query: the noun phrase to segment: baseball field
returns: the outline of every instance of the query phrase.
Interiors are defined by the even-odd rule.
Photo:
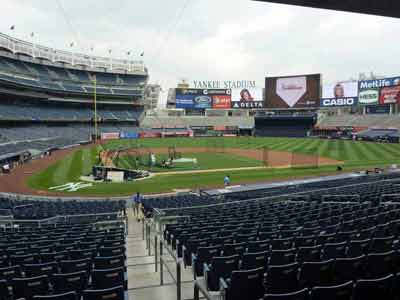
[[[233,184],[241,184],[268,181],[280,179],[289,179],[331,174],[337,172],[336,165],[342,165],[345,171],[387,166],[393,164],[400,164],[400,145],[352,141],[303,138],[305,139],[287,138],[264,138],[244,137],[230,138],[177,138],[126,140],[115,140],[99,145],[79,148],[58,160],[46,168],[32,174],[26,178],[26,184],[30,189],[49,194],[62,192],[71,195],[113,196],[120,195],[128,195],[138,191],[142,193],[154,193],[169,192],[175,189],[218,187],[223,186],[223,179],[225,175],[230,175]],[[177,163],[172,167],[164,168],[158,166],[148,167],[153,175],[145,179],[122,183],[88,183],[82,180],[82,176],[91,174],[92,166],[99,163],[99,155],[100,150],[133,149],[140,152],[142,157],[154,152],[159,160],[167,159],[168,147],[174,147],[181,157],[186,159],[181,164]],[[278,161],[288,153],[303,154],[309,157],[317,157],[318,165],[290,167],[290,163],[272,164],[265,166],[265,149],[268,149],[270,157],[275,156],[274,160]],[[115,162],[117,167],[130,168],[135,166],[138,155],[134,156],[128,151]],[[193,160],[197,163],[186,163]],[[215,139],[219,142],[209,141]]]

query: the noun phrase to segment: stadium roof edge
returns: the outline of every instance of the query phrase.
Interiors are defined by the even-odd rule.
[[[6,50],[15,56],[22,55],[33,60],[39,59],[42,63],[46,61],[54,64],[60,63],[67,67],[77,68],[79,69],[84,68],[90,70],[103,72],[147,75],[148,73],[146,66],[142,60],[137,60],[117,59],[83,54],[56,49],[29,42],[15,38],[0,32],[0,49]]]
[[[400,1],[396,0],[371,0],[367,1],[363,0],[327,0],[323,1],[313,0],[252,0],[259,2],[266,2],[283,4],[316,8],[325,9],[358,13],[382,16],[396,18],[400,18]]]

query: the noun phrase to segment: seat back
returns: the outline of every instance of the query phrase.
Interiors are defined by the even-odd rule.
[[[69,293],[57,294],[40,296],[38,295],[33,297],[33,300],[77,300],[78,298],[77,294],[74,292],[67,292]]]
[[[258,241],[252,241],[248,243],[247,244],[247,252],[250,253],[256,253],[270,250],[270,240],[260,240]]]
[[[263,283],[264,279],[264,269],[262,268],[252,270],[244,271],[233,271],[232,274],[229,288],[226,292],[226,300],[243,300],[243,295],[246,295],[246,300],[255,300],[263,298],[265,291]]]
[[[100,247],[99,250],[99,256],[107,257],[112,256],[125,255],[125,246],[123,245],[124,246],[108,247]]]
[[[125,266],[125,262],[123,254],[118,256],[106,257],[95,257],[94,260],[94,268],[98,270],[103,269],[111,269]]]
[[[247,270],[256,269],[261,267],[265,269],[267,267],[268,259],[268,254],[267,250],[262,252],[250,253],[245,253],[242,258],[241,269],[243,270]]]
[[[7,283],[11,282],[12,279],[17,277],[21,277],[21,271],[19,266],[12,266],[8,267],[0,268],[0,280],[5,280]]]
[[[90,290],[85,290],[83,294],[83,300],[124,300],[124,290],[123,286],[119,286],[112,288],[108,289]]]
[[[331,259],[342,258],[346,257],[346,253],[347,243],[345,242],[341,242],[343,243],[326,243],[323,248],[323,254],[322,254],[324,259]]]
[[[357,281],[355,287],[353,300],[365,300],[388,299],[393,299],[394,279],[394,275],[391,274],[385,277],[377,279],[363,279]]]
[[[320,245],[315,245],[317,246],[307,247],[300,247],[297,252],[297,261],[300,262],[311,262],[320,261],[321,257],[321,252],[322,246]]]
[[[120,268],[110,269],[98,270],[94,269],[92,273],[92,284],[95,289],[106,288],[111,288],[125,285],[124,274],[124,268],[122,267]]]
[[[28,264],[24,265],[25,275],[25,276],[30,277],[35,277],[43,275],[47,275],[50,278],[53,274],[58,273],[58,266],[57,262],[48,262],[50,263],[36,264]]]
[[[210,267],[211,266],[209,274],[207,283],[210,289],[214,291],[219,290],[219,284],[220,278],[226,279],[231,277],[233,271],[239,270],[239,255],[231,255],[233,256],[216,257],[212,258]]]
[[[269,260],[269,265],[285,265],[290,264],[295,262],[296,256],[296,249],[292,248],[294,249],[280,250],[275,250],[271,251],[270,262]]]
[[[326,286],[332,284],[333,274],[333,269],[334,259],[321,262],[307,262],[303,263],[300,270],[299,281],[301,286],[303,287]]]
[[[299,287],[298,277],[299,265],[298,263],[292,263],[292,264],[277,266],[269,266],[267,273],[267,293],[287,293],[297,291]]]
[[[60,262],[60,267],[62,272],[65,273],[72,273],[76,272],[83,271],[87,272],[89,274],[92,267],[92,261],[89,257],[85,259],[75,260],[64,260]]]
[[[350,281],[349,282],[339,285],[335,286],[321,287],[316,287],[312,288],[311,293],[311,300],[350,300],[352,299],[353,287],[353,283],[354,282]]]
[[[51,281],[54,289],[56,293],[62,293],[71,291],[75,291],[79,296],[88,285],[88,275],[84,270],[79,272],[60,274],[54,274]]]
[[[223,255],[225,256],[229,256],[236,255],[242,256],[246,249],[247,245],[247,243],[243,242],[241,243],[225,244],[223,247]]]
[[[342,284],[351,280],[355,280],[359,278],[363,277],[366,263],[366,256],[362,254],[362,256],[354,258],[339,258],[335,260],[334,267],[333,279],[336,284]]]
[[[284,250],[291,249],[293,245],[293,238],[288,238],[284,239],[273,239],[271,242],[272,250]]]
[[[384,253],[372,253],[367,256],[366,271],[365,278],[380,278],[385,276],[395,271],[395,266],[396,256],[395,251],[391,251]]]
[[[221,250],[221,246],[219,245],[214,245],[216,246],[200,247],[197,249],[197,253],[195,269],[197,276],[202,276],[203,274],[203,265],[204,263],[209,264],[211,263],[211,259],[214,257],[220,256]]]
[[[305,289],[300,290],[292,293],[278,294],[271,294],[267,293],[264,297],[264,300],[307,300],[309,295],[309,290],[305,288]]]
[[[47,295],[49,287],[48,277],[44,275],[40,276],[31,278],[13,278],[12,280],[13,290],[13,294],[15,299],[24,298],[27,300],[31,300],[33,296],[38,295]]]

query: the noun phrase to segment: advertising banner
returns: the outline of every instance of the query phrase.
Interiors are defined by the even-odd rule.
[[[101,133],[101,138],[102,140],[119,139],[120,135],[120,133],[118,132],[110,132],[104,133],[105,132]]]
[[[393,86],[400,85],[400,75],[399,77],[395,77],[387,78],[372,80],[359,81],[359,91],[372,89],[388,87]]]
[[[379,103],[382,104],[400,103],[400,86],[395,86],[391,87],[385,87],[381,89],[380,94]]]
[[[121,132],[120,134],[120,138],[123,139],[137,139],[139,138],[139,134],[136,132]]]
[[[323,85],[322,98],[319,105],[322,107],[326,107],[349,106],[353,106],[358,104],[358,82],[339,82],[339,83],[328,85]]]
[[[359,101],[358,101],[360,105],[374,105],[379,103],[379,88],[368,88],[370,89],[360,90],[359,91]]]
[[[189,109],[193,109],[194,107],[194,96],[192,95],[178,95],[177,93],[176,98],[176,108]]]
[[[225,99],[215,98],[218,100],[228,101],[230,99],[230,95],[231,91],[228,89],[184,89],[176,88],[176,108],[191,109],[207,109],[213,107],[213,103],[214,97],[221,96],[225,96]]]
[[[142,131],[144,132],[140,132],[139,135],[140,138],[157,138],[161,137],[161,132],[151,131]]]
[[[216,95],[212,96],[212,108],[215,109],[230,109],[231,107],[231,96],[229,95]]]
[[[390,112],[390,105],[388,104],[384,105],[378,105],[366,106],[365,110],[366,114],[389,114]]]
[[[269,108],[315,108],[320,106],[320,86],[321,74],[313,74],[311,75],[307,75],[284,77],[268,77],[265,79],[266,107]]]
[[[232,89],[231,102],[231,107],[234,108],[248,109],[257,108],[263,108],[264,106],[263,95],[263,90],[260,88],[249,88],[245,89]]]

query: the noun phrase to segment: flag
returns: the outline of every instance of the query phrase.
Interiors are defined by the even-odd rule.
[[[14,30],[15,29],[15,25],[12,25],[10,28],[10,30]]]

